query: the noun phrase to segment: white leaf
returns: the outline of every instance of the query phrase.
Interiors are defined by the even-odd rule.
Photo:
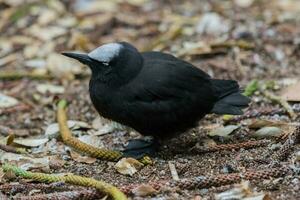
[[[280,136],[283,132],[282,129],[278,128],[279,127],[275,127],[269,126],[271,127],[264,127],[256,131],[253,135],[254,136],[258,138],[263,138],[276,137]]]
[[[96,136],[92,135],[82,135],[84,136],[80,136],[78,139],[83,142],[87,144],[89,144],[93,146],[101,148],[105,146],[104,145],[100,138]]]
[[[0,94],[0,108],[6,108],[14,106],[18,104],[18,100],[12,97],[7,96],[1,93]]]
[[[223,19],[219,14],[212,12],[210,13],[205,13],[202,17],[197,25],[196,30],[198,33],[203,34],[219,35],[228,31],[230,26],[229,26],[228,22]]]
[[[45,132],[45,136],[46,135],[51,138],[56,137],[59,132],[59,127],[58,123],[52,123],[54,124],[50,124],[47,128]],[[83,128],[90,128],[90,127],[87,123],[80,121],[68,120],[67,123],[68,127],[72,130]]]
[[[32,169],[41,168],[45,169],[49,169],[49,157],[35,158],[31,158],[31,157],[20,154],[8,153],[1,153],[0,151],[0,162],[3,163],[8,162],[11,164],[17,165],[19,167],[25,170]]]
[[[31,139],[27,138],[29,139],[14,139],[13,143],[27,147],[37,147],[48,142],[49,139],[48,138],[36,139]]]
[[[38,84],[36,88],[37,90],[37,91],[43,94],[47,93],[48,92],[52,93],[53,94],[63,94],[65,90],[63,86],[60,86],[48,84],[39,84],[39,86]]]
[[[216,136],[227,137],[235,130],[239,128],[239,126],[235,125],[229,125],[227,126],[214,129],[207,134],[210,136]]]
[[[46,66],[46,64],[45,60],[39,59],[31,59],[33,60],[28,60],[24,63],[25,65],[25,66],[33,68],[42,68]]]

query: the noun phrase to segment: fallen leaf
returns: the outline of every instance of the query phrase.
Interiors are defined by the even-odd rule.
[[[71,16],[65,16],[67,17],[59,18],[60,19],[56,20],[56,23],[60,26],[67,28],[73,27],[75,24],[76,26],[77,20],[75,17]]]
[[[9,134],[6,138],[6,145],[10,145],[14,142],[15,138],[15,135],[11,133],[12,134]]]
[[[70,153],[70,155],[72,158],[74,160],[81,163],[91,164],[95,162],[96,162],[97,159],[95,158],[90,157],[86,156],[83,156],[76,152],[71,150]]]
[[[156,191],[152,186],[145,184],[141,184],[141,185],[133,189],[132,192],[135,196],[138,196],[143,197],[152,195],[157,193],[157,189]]]
[[[256,192],[252,187],[251,189],[249,181],[244,181],[239,184],[233,185],[235,186],[231,189],[225,191],[218,194],[215,194],[215,199],[218,200],[227,200],[231,199],[244,200],[268,200],[270,199],[268,195],[263,193],[264,192]]]
[[[252,96],[259,88],[259,84],[258,80],[255,79],[253,80],[249,83],[247,85],[243,93],[245,96]]]
[[[57,19],[58,15],[54,10],[49,9],[45,10],[43,13],[42,11],[37,20],[37,21],[39,25],[46,25],[53,21]]]
[[[31,60],[25,61],[25,63],[24,63],[26,67],[35,68],[42,68],[46,66],[46,64],[45,60],[39,59],[33,59]]]
[[[282,129],[281,129],[277,127],[264,127],[256,131],[253,135],[254,137],[259,138],[263,138],[278,137],[283,133]]]
[[[247,7],[251,6],[254,1],[255,0],[235,0],[235,2],[234,0],[235,4],[243,8],[247,8]]]
[[[12,97],[4,95],[5,94],[0,93],[0,108],[5,108],[12,107],[18,104],[19,103],[18,100]]]
[[[76,1],[75,5],[74,6],[75,11],[77,14],[78,15],[86,15],[91,13],[103,11],[108,13],[111,12],[117,11],[117,3],[113,1],[104,0],[100,1],[84,1],[80,0],[82,1]]]
[[[44,41],[49,41],[55,38],[66,34],[68,30],[62,27],[57,26],[53,26],[41,27],[37,25],[33,25],[33,26],[26,30],[27,33]]]
[[[213,139],[207,138],[209,139],[203,139],[202,141],[202,145],[205,147],[209,147],[217,145],[217,144]]]
[[[58,136],[59,131],[59,127],[58,123],[53,123],[48,126],[45,131],[45,135],[49,138],[54,138]],[[70,130],[75,130],[83,128],[86,129],[92,128],[86,123],[81,121],[68,120],[67,122],[68,128],[72,129]]]
[[[3,58],[0,58],[0,67],[3,66],[7,65],[8,64],[17,60],[17,58],[16,54],[11,54]]]
[[[98,117],[94,119],[92,123],[92,128],[96,130],[97,131],[92,134],[95,135],[102,135],[107,134],[113,132],[117,130],[126,130],[127,128],[127,127],[116,122],[105,119],[105,118]]]
[[[80,136],[78,139],[83,142],[87,144],[89,144],[95,147],[99,147],[100,148],[104,147],[104,145],[100,138],[96,136],[92,135],[82,135],[84,136]]]
[[[36,87],[37,91],[43,94],[45,94],[49,92],[49,93],[56,94],[62,94],[66,91],[65,90],[63,86],[54,85],[50,84],[38,84]]]
[[[274,121],[262,119],[257,119],[259,120],[254,120],[247,126],[251,129],[257,129],[262,128],[268,126],[280,127],[284,125],[286,125],[286,123],[279,121]]]
[[[19,145],[26,147],[37,147],[44,144],[50,140],[48,138],[34,139],[27,138],[25,139],[14,139],[13,143]]]
[[[122,159],[118,161],[115,165],[115,169],[120,173],[124,175],[128,175],[131,176],[135,173],[136,173],[138,169],[139,169],[144,165],[137,160],[132,158],[122,158]]]
[[[63,167],[65,163],[65,161],[60,158],[60,157],[56,155],[54,156],[50,156],[49,159],[49,165],[51,169],[59,169]]]
[[[295,158],[296,161],[300,161],[300,151],[298,151],[297,153],[296,151]]]
[[[214,129],[207,134],[210,136],[214,136],[229,137],[230,134],[235,130],[239,128],[239,126],[235,125],[227,125],[229,126],[221,127]]]
[[[0,183],[3,183],[4,182],[3,178],[4,180],[5,173],[4,173],[2,168],[0,168]]]
[[[34,169],[38,169],[49,170],[49,157],[35,158],[34,158],[20,154],[9,153],[5,152],[0,152],[0,162],[3,163],[8,162],[11,164],[17,165],[19,167],[25,170]]]
[[[297,82],[297,83],[286,88],[282,91],[281,97],[287,101],[296,102],[300,102],[300,82]]]
[[[46,62],[47,62],[47,69],[55,76],[59,78],[65,78],[72,79],[74,78],[74,74],[78,74],[82,73],[82,65],[79,63],[71,59],[65,57],[61,55],[56,53],[53,53],[49,55]]]
[[[230,26],[229,22],[222,18],[218,13],[210,12],[209,13],[205,13],[201,18],[196,27],[196,31],[201,34],[218,35],[220,35],[227,32],[229,30]]]

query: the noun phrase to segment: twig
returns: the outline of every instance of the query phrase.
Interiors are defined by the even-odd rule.
[[[246,75],[245,66],[242,64],[240,56],[240,48],[238,47],[234,47],[233,50],[233,55],[235,63],[237,67],[237,69],[239,73],[242,77],[245,77]]]
[[[12,146],[1,144],[0,145],[0,149],[7,152],[22,154],[22,153],[26,153],[26,150],[22,148],[17,148]]]
[[[160,50],[164,49],[164,46],[165,48],[167,42],[174,40],[174,39],[182,34],[182,28],[183,24],[180,22],[181,23],[176,22],[178,23],[174,23],[165,34],[161,35],[152,42],[148,46],[144,47],[143,51],[147,51],[155,49],[159,47]]]
[[[196,153],[205,153],[218,151],[231,150],[235,150],[243,148],[246,149],[258,147],[265,146],[271,142],[267,140],[256,140],[254,141],[248,141],[239,143],[229,144],[225,144],[209,146],[207,147],[203,146],[199,146],[197,145],[190,149],[191,152]]]
[[[54,77],[50,75],[46,74],[39,74],[31,72],[27,72],[11,71],[2,71],[4,72],[0,72],[0,80],[16,80],[24,78],[43,80],[46,79],[53,79]]]
[[[119,189],[109,184],[102,181],[97,180],[90,178],[83,177],[75,175],[68,174],[66,175],[57,175],[41,173],[37,173],[29,172],[27,171],[12,165],[7,164],[3,164],[5,165],[2,165],[2,169],[6,172],[6,171],[10,171],[14,173],[15,175],[20,176],[24,178],[31,179],[37,181],[46,183],[53,182],[63,182],[75,185],[77,185],[94,188],[100,191],[110,195],[113,199],[118,200],[126,200],[127,198]]]
[[[13,200],[47,200],[51,199],[68,200],[79,200],[83,199],[88,200],[100,199],[103,194],[100,193],[95,190],[91,190],[85,189],[86,190],[69,191],[61,192],[57,192],[46,194],[39,194],[31,196],[26,196],[14,197]]]
[[[179,179],[179,178],[175,165],[171,162],[169,161],[168,163],[172,178],[174,180],[178,181]]]
[[[0,109],[0,114],[8,114],[16,112],[21,112],[30,110],[30,106],[29,106],[25,104],[19,104],[21,105],[16,105],[16,106],[4,109]]]
[[[287,112],[286,110],[282,108],[271,109],[261,108],[263,109],[255,110],[249,110],[243,115],[238,116],[234,116],[230,115],[225,117],[224,115],[223,119],[227,122],[237,122],[246,119],[253,118],[257,118],[266,115],[274,115],[279,114],[277,115],[286,114]],[[293,111],[299,113],[300,111],[300,104],[294,104],[292,107]]]
[[[243,40],[236,40],[238,41],[232,40],[228,40],[230,41],[220,42],[214,43],[210,45],[212,49],[213,48],[227,48],[238,47],[242,49],[252,49],[256,46],[252,43],[250,43]]]
[[[67,103],[64,99],[58,102],[57,118],[59,125],[60,132],[62,139],[65,144],[74,148],[79,151],[89,154],[92,157],[98,158],[100,159],[114,161],[118,161],[121,157],[122,159],[123,153],[121,152],[115,151],[102,148],[98,148],[80,141],[77,138],[73,137],[67,125],[67,118],[65,110]],[[151,160],[147,155],[140,160],[143,164],[151,164],[152,162]]]
[[[273,94],[268,91],[262,90],[262,94],[267,98],[274,102],[278,103],[285,109],[292,119],[295,119],[297,116],[290,105],[289,105],[287,101],[286,101],[282,98]]]
[[[272,158],[272,160],[281,161],[285,159],[286,159],[293,149],[296,143],[299,142],[300,134],[300,126],[297,126],[294,130],[289,136],[288,138],[278,151],[277,151],[271,156]]]
[[[177,187],[181,189],[186,189],[190,190],[194,189],[209,188],[213,186],[216,187],[227,185],[240,182],[242,180],[259,180],[268,179],[274,177],[280,177],[285,175],[292,170],[286,167],[281,167],[279,168],[273,168],[264,170],[256,171],[249,170],[242,173],[221,174],[217,175],[207,176],[198,176],[200,177],[181,179],[175,182],[174,180],[170,181],[150,182],[149,183],[154,189],[159,190],[166,187],[171,188]],[[131,185],[124,186],[120,188],[124,193],[129,194],[131,193],[133,189],[137,188],[141,184],[133,184]]]
[[[0,191],[13,195],[17,193],[23,192],[24,193],[28,192],[34,189],[42,190],[43,192],[60,191],[72,190],[71,185],[71,187],[62,182],[56,182],[54,183],[49,184],[39,183],[16,183],[9,183],[1,185],[0,186]],[[79,187],[77,186],[76,186],[77,188]]]

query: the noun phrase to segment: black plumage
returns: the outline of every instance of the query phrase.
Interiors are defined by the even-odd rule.
[[[158,52],[149,52],[139,53],[137,49],[128,43],[122,42],[107,44],[102,46],[88,54],[66,53],[62,54],[76,59],[89,66],[92,71],[92,75],[89,86],[90,96],[95,107],[101,116],[118,122],[134,129],[143,135],[149,135],[158,138],[169,138],[181,133],[195,126],[199,120],[209,113],[226,114],[242,114],[242,108],[248,107],[249,99],[241,94],[239,86],[237,82],[233,80],[223,80],[213,79],[206,73],[189,63],[179,59],[169,54]]]

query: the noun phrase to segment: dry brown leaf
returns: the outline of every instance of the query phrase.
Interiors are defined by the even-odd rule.
[[[122,159],[118,161],[115,165],[115,169],[120,173],[124,175],[127,175],[132,176],[133,174],[137,172],[137,170],[144,166],[144,165],[137,160],[132,158],[122,158]]]
[[[54,156],[50,156],[49,159],[49,165],[51,169],[59,169],[64,166],[65,162],[65,161],[60,158],[60,157],[56,155]]]
[[[74,160],[81,163],[91,164],[95,162],[96,162],[97,159],[95,158],[90,157],[86,156],[83,156],[76,152],[71,150],[70,153],[70,155],[72,158]]]
[[[268,126],[280,127],[286,125],[286,123],[284,122],[278,121],[274,121],[262,119],[257,119],[259,120],[254,120],[247,126],[251,129],[257,129],[262,128]]]
[[[152,186],[145,184],[141,184],[141,185],[133,189],[132,193],[136,196],[138,196],[143,197],[152,195],[157,193],[157,189],[156,191]]]
[[[218,200],[227,200],[231,199],[246,200],[269,200],[268,195],[262,192],[256,192],[252,187],[251,189],[249,181],[244,181],[240,183],[242,184],[236,184],[234,187],[234,188],[227,190],[218,194],[215,194],[215,199]]]
[[[286,88],[282,91],[281,97],[287,101],[296,102],[300,102],[300,82],[297,82],[297,83]]]

